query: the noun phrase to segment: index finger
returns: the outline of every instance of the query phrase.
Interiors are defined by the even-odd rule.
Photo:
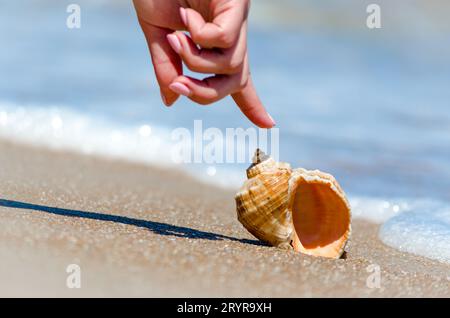
[[[274,120],[266,110],[258,96],[250,76],[246,85],[242,90],[237,93],[232,94],[233,99],[240,109],[245,116],[253,123],[257,126],[261,128],[273,128],[276,124]]]

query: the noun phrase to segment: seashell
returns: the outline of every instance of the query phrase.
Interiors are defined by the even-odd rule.
[[[300,168],[293,171],[289,164],[275,161],[261,151],[257,149],[252,165],[247,170],[247,180],[235,196],[238,219],[248,231],[260,240],[277,247],[294,250],[306,254],[331,258],[339,258],[342,254],[351,231],[351,213],[350,206],[343,191],[333,176],[316,170],[310,171]]]
[[[344,192],[333,176],[317,170],[309,171],[300,168],[294,170],[289,181],[288,210],[291,215],[295,233],[292,244],[295,251],[315,256],[321,256],[331,258],[339,258],[343,253],[351,232],[351,209]]]
[[[274,246],[285,248],[291,248],[289,244],[293,235],[293,230],[292,221],[287,209],[288,197],[288,183],[291,173],[291,169],[289,164],[276,162],[258,149],[253,160],[254,163],[247,169],[247,175],[248,179],[241,188],[235,197],[236,202],[238,219],[248,231],[260,240]]]

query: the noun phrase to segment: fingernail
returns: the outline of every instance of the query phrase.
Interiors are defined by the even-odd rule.
[[[161,90],[161,98],[163,102],[166,106],[170,106],[167,101],[167,99],[162,92]]]
[[[190,89],[185,85],[181,83],[177,82],[173,82],[169,87],[172,91],[178,94],[185,96],[189,96],[191,93]]]
[[[169,34],[168,36],[167,34],[167,39],[170,45],[175,52],[179,54],[180,53],[182,48],[181,49],[181,44],[178,38],[175,34]]]
[[[270,114],[268,114],[268,117],[271,119],[272,123],[272,127],[276,126],[276,123]]]
[[[180,8],[180,16],[184,25],[187,26],[188,21],[187,20],[187,13],[185,8],[181,7]]]

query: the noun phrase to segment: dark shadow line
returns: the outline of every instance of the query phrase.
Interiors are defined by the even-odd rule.
[[[264,246],[264,243],[256,240],[244,239],[240,239],[224,235],[197,230],[185,227],[177,226],[164,223],[137,219],[121,216],[76,210],[58,208],[21,202],[9,200],[0,199],[0,206],[10,208],[31,210],[43,212],[61,216],[76,217],[95,220],[119,223],[148,229],[154,233],[159,235],[172,236],[183,238],[214,240],[229,240],[253,245]]]

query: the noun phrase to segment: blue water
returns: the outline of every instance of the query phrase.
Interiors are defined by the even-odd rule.
[[[397,16],[388,15],[382,30],[368,30],[365,25],[365,10],[361,4],[344,10],[341,3],[339,9],[354,18],[354,26],[350,27],[331,21],[317,21],[316,25],[303,25],[294,18],[290,22],[264,15],[268,0],[259,5],[254,1],[249,43],[252,73],[261,98],[280,129],[280,158],[296,166],[319,169],[332,173],[351,196],[359,203],[357,216],[372,219],[399,203],[417,207],[419,214],[426,210],[417,200],[439,202],[439,216],[450,214],[450,116],[450,43],[448,39],[449,22],[431,19],[416,10],[409,25],[400,4],[390,8]],[[103,2],[78,1],[82,10],[82,28],[74,31],[66,27],[66,8],[70,1],[33,1],[17,0],[0,2],[0,136],[11,140],[99,155],[110,156],[157,164],[170,165],[170,132],[177,127],[193,128],[195,119],[203,119],[203,127],[216,127],[223,131],[229,127],[252,127],[229,98],[209,107],[200,107],[182,98],[172,109],[162,105],[143,36],[136,21],[131,3],[121,1]],[[204,165],[198,164],[185,164],[178,167],[206,181],[235,188],[243,179],[243,165],[233,164]],[[329,17],[330,8],[305,2],[317,12]],[[393,222],[401,208],[394,208],[394,212],[379,222]],[[450,226],[445,219],[439,233],[449,236]],[[426,214],[408,220],[415,224],[428,219]],[[430,214],[430,225],[422,230],[428,234],[436,219]],[[403,243],[386,239],[386,243],[398,248]],[[298,9],[299,3],[294,3],[290,15]],[[419,250],[407,250],[424,255]],[[413,10],[405,8],[410,16]]]

